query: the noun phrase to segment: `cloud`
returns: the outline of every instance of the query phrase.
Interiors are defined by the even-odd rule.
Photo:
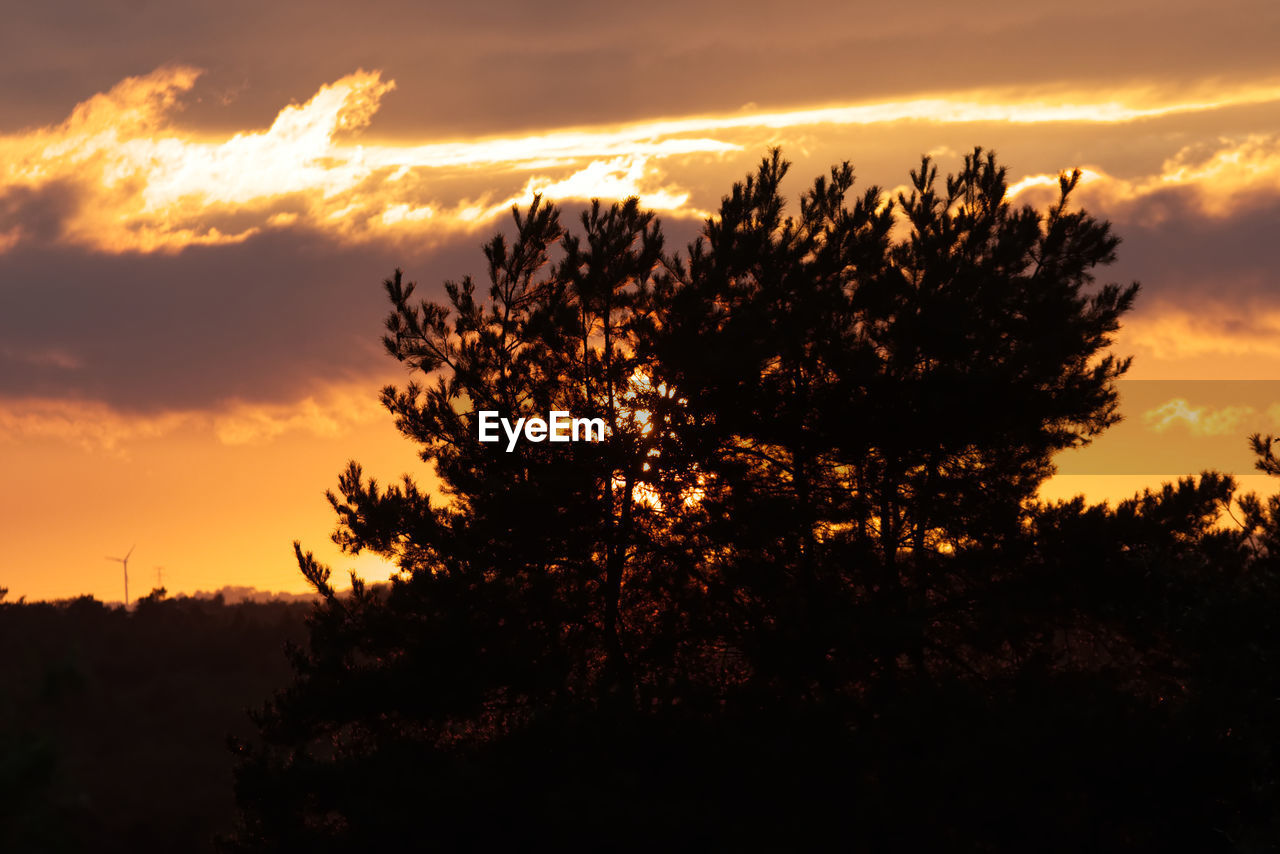
[[[1229,406],[1216,409],[1204,406],[1192,407],[1185,398],[1176,398],[1144,413],[1143,420],[1152,431],[1162,433],[1179,424],[1185,425],[1193,436],[1203,437],[1214,436],[1238,436],[1245,432],[1244,424],[1247,420],[1256,417],[1256,410],[1249,406]]]
[[[213,416],[213,429],[218,441],[226,445],[262,444],[294,431],[330,438],[345,434],[353,427],[389,416],[369,389],[331,391],[322,397],[311,396],[292,404],[237,404],[226,411]]]
[[[167,413],[151,416],[121,413],[98,401],[79,401],[52,399],[24,399],[20,400],[0,400],[0,442],[20,442],[35,439],[52,439],[77,445],[87,450],[120,453],[124,445],[130,442],[163,437],[191,424],[192,416],[188,413]]]
[[[0,256],[0,398],[99,400],[120,411],[152,415],[165,411],[212,410],[233,401],[264,405],[299,400],[337,385],[375,389],[404,379],[403,369],[385,352],[381,342],[389,306],[382,284],[399,266],[427,299],[443,299],[441,282],[485,271],[480,235],[464,231],[427,241],[369,240],[347,245],[315,230],[281,228],[229,245],[192,247],[178,253],[108,254],[71,247],[19,247]],[[691,222],[666,223],[671,246],[691,237],[696,226]],[[504,210],[501,220],[486,225],[511,233],[510,213]],[[576,206],[564,210],[564,221],[575,221]]]
[[[1216,356],[1251,356],[1280,358],[1280,305],[1221,305],[1201,304],[1193,307],[1163,306],[1130,319],[1124,326],[1125,341],[1139,343],[1152,357],[1165,360],[1204,359]]]
[[[243,131],[211,142],[169,123],[177,98],[194,87],[199,71],[175,66],[126,80],[78,105],[62,124],[0,138],[0,248],[11,249],[21,241],[60,241],[106,253],[172,251],[191,246],[239,243],[269,229],[304,225],[350,240],[399,232],[422,238],[452,228],[468,229],[541,191],[560,199],[641,195],[652,209],[679,210],[689,194],[660,182],[651,158],[737,150],[732,144],[697,138],[658,138],[658,130],[623,133],[563,133],[518,139],[420,145],[353,144],[349,137],[366,126],[393,85],[378,72],[357,71],[319,89],[306,103],[284,106],[266,131]],[[522,191],[505,198],[441,200],[431,195],[431,183],[405,179],[422,170],[475,170],[481,167],[528,172],[539,169],[573,170],[564,178],[528,177]]]
[[[1229,372],[1255,374],[1264,368],[1247,369],[1244,360],[1280,360],[1280,244],[1273,237],[1280,212],[1280,134],[1246,134],[1234,137],[1217,137],[1181,147],[1149,173],[1118,177],[1095,164],[1085,167],[1073,204],[1111,221],[1122,240],[1116,265],[1097,274],[1115,281],[1140,280],[1143,289],[1134,313],[1124,319],[1120,337],[1124,352],[1140,351],[1140,368],[1150,361],[1199,360],[1206,366],[1216,357],[1232,357]],[[1012,183],[1009,195],[1017,201],[1041,206],[1057,196],[1057,174],[1032,174]]]
[[[1139,206],[1137,216],[1157,225],[1181,212],[1171,194],[1184,193],[1189,195],[1196,213],[1213,218],[1222,218],[1234,215],[1251,202],[1273,200],[1280,192],[1280,134],[1249,134],[1238,138],[1221,137],[1184,147],[1164,161],[1158,173],[1132,178],[1123,178],[1108,174],[1099,166],[1083,168],[1077,199],[1083,203],[1120,215],[1133,216]],[[1026,196],[1028,201],[1042,201],[1057,194],[1058,175],[1037,174],[1023,177],[1009,187],[1009,198]]]
[[[24,244],[71,244],[104,253],[173,252],[191,246],[236,244],[272,230],[311,228],[344,242],[401,237],[433,241],[450,232],[469,232],[538,192],[557,200],[616,199],[638,194],[649,208],[700,220],[715,197],[698,199],[683,185],[691,158],[718,159],[758,150],[785,134],[802,138],[810,131],[927,122],[937,125],[1125,124],[1150,119],[1280,102],[1280,85],[1243,83],[1206,96],[1172,97],[1140,88],[1110,91],[1105,98],[1079,92],[1033,93],[1004,89],[786,109],[761,109],[555,129],[522,135],[448,141],[379,141],[360,137],[396,85],[379,71],[355,71],[319,88],[307,101],[281,107],[267,128],[215,135],[177,126],[173,118],[201,75],[194,67],[172,66],[127,79],[81,103],[59,124],[0,137],[0,252]],[[1159,174],[1136,182],[1091,169],[1085,187],[1113,202],[1132,201],[1171,187],[1193,187],[1204,193],[1206,210],[1222,215],[1236,196],[1259,188],[1280,189],[1280,163],[1271,137],[1253,136],[1205,156],[1185,148]],[[1015,194],[1038,188],[1050,179],[1037,174],[1014,184]]]
[[[54,347],[23,350],[11,347],[0,346],[0,364],[8,363],[13,369],[52,368],[64,371],[74,371],[84,367],[83,361],[68,351]]]
[[[50,0],[7,18],[1,38],[7,62],[0,72],[0,117],[18,124],[46,124],[63,118],[50,104],[69,104],[125,76],[178,59],[209,68],[209,92],[189,110],[196,123],[236,128],[257,125],[291,99],[304,100],[318,81],[335,79],[355,67],[383,68],[414,96],[388,104],[379,121],[391,133],[422,137],[471,136],[662,115],[685,115],[728,110],[749,102],[770,105],[878,100],[938,89],[1069,84],[1079,91],[1105,91],[1120,80],[1186,93],[1208,73],[1232,79],[1276,73],[1274,46],[1278,9],[1268,0],[1235,0],[1229,14],[1207,16],[1197,0],[1086,0],[1068,5],[1041,0],[995,3],[984,16],[943,0],[900,5],[817,0],[780,12],[764,0],[690,2],[652,0],[639,15],[630,5],[566,0],[491,0],[480,15],[473,1],[370,0],[357,6],[342,0],[255,2],[248,0],[190,0],[159,15],[144,7],[108,11],[85,0]],[[961,62],[955,45],[969,45]]]
[[[356,427],[387,417],[371,388],[359,387],[336,387],[289,403],[258,404],[233,401],[209,410],[186,410],[147,414],[119,410],[101,401],[40,398],[0,399],[0,443],[20,443],[35,440],[53,440],[75,445],[89,451],[128,457],[129,448],[135,443],[164,438],[179,433],[212,435],[219,443],[229,446],[261,445],[294,433],[330,438],[345,435]]]
[[[432,296],[439,281],[483,269],[476,247],[485,232],[507,225],[510,206],[540,193],[574,207],[580,199],[634,196],[663,212],[670,246],[678,246],[769,143],[815,144],[795,170],[798,182],[829,163],[828,154],[856,144],[888,165],[859,171],[901,179],[903,145],[951,159],[975,129],[997,122],[1021,140],[1035,171],[1013,185],[1016,198],[1029,200],[1056,187],[1056,174],[1039,172],[1060,154],[1033,155],[1044,142],[1105,128],[1110,140],[1087,171],[1080,201],[1115,222],[1125,241],[1111,276],[1142,279],[1147,290],[1121,335],[1154,358],[1220,353],[1279,355],[1275,297],[1280,247],[1269,235],[1280,207],[1275,150],[1280,132],[1198,138],[1157,123],[1274,105],[1280,90],[1264,82],[1172,93],[1147,87],[1081,93],[1002,89],[778,109],[760,107],[470,139],[374,138],[375,119],[396,94],[390,77],[374,70],[351,73],[274,108],[256,125],[221,131],[195,130],[182,110],[209,96],[194,68],[173,66],[125,80],[75,107],[62,121],[0,138],[0,397],[99,400],[126,412],[205,411],[235,399],[259,406],[301,399],[336,382],[363,380],[376,387],[394,367],[377,345],[387,307],[379,283],[400,266]],[[1129,133],[1151,141],[1139,172],[1111,159]],[[273,428],[248,419],[226,435],[268,435]]]
[[[381,350],[380,339],[388,306],[380,283],[399,265],[428,287],[476,268],[482,260],[471,237],[426,247],[370,243],[347,247],[305,230],[263,233],[233,245],[193,247],[176,254],[104,254],[78,248],[20,247],[0,256],[0,398],[50,398],[100,400],[120,410],[149,414],[171,410],[206,409],[234,400],[256,403],[295,400],[337,383],[363,381],[376,389],[396,364]]]
[[[21,242],[52,243],[63,237],[65,223],[82,203],[80,186],[69,180],[57,178],[39,185],[20,185],[0,186],[0,254]]]

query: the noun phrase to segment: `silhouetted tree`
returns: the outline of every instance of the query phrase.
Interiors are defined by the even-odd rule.
[[[847,163],[816,181],[789,217],[780,188],[788,166],[776,151],[729,194],[685,257],[665,255],[659,224],[635,202],[586,209],[574,234],[540,198],[484,247],[488,283],[446,282],[444,302],[420,301],[398,271],[388,282],[387,349],[415,378],[383,392],[383,402],[434,472],[438,498],[408,478],[384,488],[352,462],[329,497],[338,515],[337,544],[393,558],[402,572],[382,591],[359,581],[340,596],[326,569],[297,545],[299,566],[320,594],[307,645],[292,652],[296,678],[257,715],[262,742],[240,747],[238,851],[340,851],[432,846],[449,851],[551,843],[573,850],[678,848],[807,849],[822,841],[871,850],[1166,850],[1183,844],[1207,851],[1228,833],[1261,833],[1274,778],[1273,713],[1249,711],[1275,685],[1272,606],[1279,507],[1246,496],[1239,530],[1218,524],[1235,499],[1235,482],[1209,472],[1111,507],[1034,500],[1056,452],[1085,443],[1118,419],[1114,382],[1129,366],[1106,351],[1138,288],[1093,281],[1119,244],[1108,225],[1068,206],[1080,173],[1062,176],[1058,200],[1045,211],[1012,204],[995,157],[976,149],[942,189],[927,157],[896,200],[872,186],[857,196]],[[607,423],[601,443],[479,443],[476,417],[484,409],[512,419],[560,410]]]
[[[926,157],[911,175],[912,191],[890,202],[877,186],[851,199],[854,177],[848,163],[833,169],[802,198],[798,218],[787,217],[780,186],[788,167],[776,151],[723,202],[719,216],[659,286],[660,321],[652,345],[663,374],[698,416],[694,437],[703,510],[733,521],[706,537],[734,547],[715,572],[739,606],[758,665],[796,692],[832,689],[892,668],[899,653],[921,669],[931,624],[946,619],[953,602],[971,603],[978,583],[963,552],[986,552],[1019,535],[1025,505],[1051,470],[1053,453],[1085,442],[1118,419],[1113,384],[1129,364],[1104,352],[1138,286],[1089,288],[1094,268],[1112,262],[1117,241],[1106,224],[1067,207],[1080,173],[1062,177],[1059,200],[1046,213],[1008,202],[1004,167],[978,149],[939,191],[936,167]]]
[[[641,212],[635,200],[606,209],[595,203],[581,216],[582,236],[564,234],[557,210],[536,199],[526,214],[515,211],[515,238],[496,237],[485,246],[490,281],[483,297],[470,277],[445,284],[448,305],[413,301],[414,286],[397,274],[385,284],[394,308],[385,342],[391,355],[431,380],[383,390],[383,402],[432,465],[448,503],[435,505],[410,478],[384,490],[352,462],[331,499],[341,521],[335,540],[347,551],[371,550],[395,559],[404,573],[381,598],[354,578],[351,597],[337,598],[326,570],[299,549],[301,568],[326,600],[315,621],[309,650],[297,654],[298,682],[262,718],[267,740],[298,746],[297,765],[313,750],[336,751],[333,775],[360,788],[377,767],[426,751],[482,745],[551,709],[589,707],[597,702],[632,708],[641,682],[651,685],[673,655],[669,625],[679,617],[678,598],[660,593],[671,581],[644,572],[662,548],[652,517],[637,496],[653,439],[638,413],[662,410],[661,393],[643,381],[634,329],[649,306],[649,278],[661,259],[662,237],[651,214]],[[483,409],[512,420],[559,411],[605,421],[608,436],[596,443],[478,443],[476,414]],[[318,817],[349,808],[350,786],[259,810],[255,831],[309,845],[332,829]],[[394,809],[376,823],[394,837]],[[653,643],[625,639],[627,633],[655,638]]]
[[[1107,752],[1153,795],[1151,800],[1130,800],[1128,819],[1131,827],[1138,815],[1169,828],[1167,837],[1148,829],[1150,851],[1162,844],[1184,850],[1268,850],[1280,823],[1275,807],[1280,713],[1273,699],[1280,690],[1280,563],[1273,558],[1280,499],[1237,494],[1234,479],[1208,471],[1121,502],[1117,507],[1087,505],[1080,499],[1035,508],[1031,583],[1017,604],[1028,625],[1025,640],[1016,647],[1026,674],[1092,690],[1088,714],[1117,728],[1112,735],[1096,733],[1090,753]],[[1268,460],[1257,444],[1260,467]]]

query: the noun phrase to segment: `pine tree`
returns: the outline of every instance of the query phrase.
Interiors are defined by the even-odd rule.
[[[1007,201],[1006,170],[977,148],[940,190],[935,167],[927,157],[911,175],[911,191],[892,200],[876,186],[855,196],[853,168],[844,163],[814,183],[792,219],[779,188],[789,166],[775,150],[744,183],[736,185],[684,264],[674,264],[659,290],[662,317],[653,345],[665,375],[700,419],[696,433],[705,512],[733,522],[703,534],[732,549],[711,574],[724,582],[724,598],[738,603],[736,644],[750,648],[769,695],[837,692],[852,682],[891,676],[901,653],[920,671],[930,634],[945,636],[945,622],[973,619],[965,610],[991,562],[982,556],[1017,543],[1028,503],[1051,470],[1053,453],[1085,443],[1117,420],[1115,382],[1130,364],[1105,352],[1139,287],[1108,284],[1093,288],[1093,270],[1114,260],[1117,243],[1108,225],[1067,206],[1080,173],[1062,176],[1058,202],[1043,212]]]
[[[787,804],[799,812],[772,830],[783,845],[802,811],[842,802],[845,738],[876,706],[967,664],[952,655],[966,643],[999,647],[1023,628],[978,632],[1007,602],[1006,586],[1028,554],[1030,502],[1056,451],[1085,442],[1116,420],[1114,382],[1129,365],[1105,352],[1138,287],[1093,286],[1093,270],[1112,261],[1117,241],[1106,224],[1067,207],[1079,173],[1063,177],[1059,201],[1045,213],[1008,203],[1004,169],[977,149],[940,191],[929,159],[912,176],[913,190],[891,201],[875,186],[855,197],[848,163],[816,181],[790,218],[780,188],[788,166],[776,151],[729,194],[685,257],[665,255],[660,225],[635,202],[589,206],[572,233],[540,198],[485,246],[487,289],[468,278],[444,284],[445,302],[421,301],[399,271],[384,284],[392,307],[384,343],[415,378],[381,399],[433,472],[436,496],[409,478],[384,488],[352,462],[330,498],[340,520],[334,539],[348,552],[371,551],[394,560],[402,572],[382,591],[353,578],[351,594],[338,595],[325,568],[297,546],[301,570],[322,595],[306,648],[292,652],[298,678],[257,716],[263,743],[241,749],[242,850],[368,850],[427,835],[444,848],[512,843],[525,825],[599,849],[643,848],[645,836],[606,835],[649,815],[648,842],[664,838],[660,818],[762,844],[760,815]],[[558,410],[606,422],[606,439],[590,443],[477,442],[480,411],[514,420]],[[777,785],[803,769],[812,779],[784,790]],[[510,833],[485,822],[498,809]]]

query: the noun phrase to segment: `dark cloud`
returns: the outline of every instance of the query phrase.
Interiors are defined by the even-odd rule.
[[[1191,190],[1179,189],[1150,194],[1139,203],[1112,215],[1115,231],[1122,237],[1117,263],[1107,271],[1108,278],[1139,279],[1144,287],[1142,302],[1194,306],[1201,302],[1236,303],[1244,314],[1261,301],[1270,301],[1280,307],[1280,244],[1275,237],[1280,219],[1280,200],[1272,193],[1238,201],[1229,216],[1213,216],[1202,212],[1200,199]]]
[[[0,256],[0,395],[100,400],[120,410],[140,413],[213,407],[229,399],[257,402],[294,401],[335,382],[368,382],[372,393],[384,381],[404,375],[382,348],[383,321],[389,309],[381,282],[401,266],[424,297],[443,299],[442,281],[470,274],[483,283],[486,267],[480,248],[494,230],[510,228],[508,219],[481,231],[454,236],[429,248],[390,244],[340,245],[326,236],[278,231],[235,245],[189,248],[177,254],[103,254],[68,248],[21,247]],[[667,229],[670,249],[682,248],[697,230],[692,222],[673,221]],[[578,209],[566,208],[561,222],[576,227]]]
[[[25,243],[52,244],[64,234],[64,224],[79,206],[82,190],[70,181],[52,181],[37,188],[20,185],[0,188],[0,241],[9,236]]]
[[[948,0],[892,5],[821,0],[785,9],[760,1],[698,3],[656,0],[641,7],[579,0],[477,2],[400,0],[281,2],[210,0],[179,4],[146,0],[111,5],[79,0],[54,0],[38,4],[5,3],[0,50],[7,60],[0,74],[0,123],[5,129],[59,121],[71,105],[128,77],[171,62],[196,65],[210,70],[186,119],[198,124],[233,129],[268,124],[282,104],[310,97],[318,85],[361,67],[384,69],[402,88],[388,99],[373,128],[380,133],[448,136],[733,109],[751,101],[768,107],[986,86],[1022,87],[1061,82],[1105,88],[1129,81],[1176,89],[1210,75],[1224,79],[1278,75],[1273,36],[1280,27],[1280,6],[1263,0],[1219,4],[1210,14],[1195,0],[1111,2],[1008,2],[980,14]]]
[[[107,255],[68,249],[21,248],[0,256],[0,341],[10,364],[0,371],[0,394],[99,399],[123,410],[149,411],[206,407],[232,397],[251,401],[296,399],[329,382],[353,379],[394,370],[394,363],[380,352],[380,332],[386,308],[380,282],[400,264],[430,282],[465,265],[475,270],[477,237],[426,254],[383,246],[344,248],[318,236],[276,233],[232,246],[189,248],[175,255]],[[63,353],[63,360],[35,359],[30,353]]]

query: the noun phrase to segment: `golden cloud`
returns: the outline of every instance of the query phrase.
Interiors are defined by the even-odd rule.
[[[345,138],[366,126],[393,84],[376,72],[358,71],[322,88],[304,104],[284,107],[268,129],[211,141],[175,128],[169,121],[179,95],[193,87],[199,72],[189,68],[164,68],[143,77],[131,78],[77,106],[63,124],[0,138],[0,195],[57,186],[74,187],[75,205],[64,213],[61,240],[105,252],[175,250],[191,245],[239,242],[267,228],[302,224],[351,237],[393,229],[421,231],[428,227],[472,227],[541,192],[560,198],[640,196],[652,209],[669,210],[685,205],[689,193],[658,184],[649,157],[730,150],[732,146],[709,140],[606,139],[576,136],[420,146],[352,144]],[[507,198],[442,201],[425,196],[421,182],[405,180],[414,170],[472,169],[479,164],[527,170],[552,166],[572,168],[565,177],[529,176],[521,191]],[[0,231],[0,252],[28,236],[21,218]]]
[[[1128,346],[1139,346],[1152,357],[1162,360],[1203,359],[1218,356],[1236,356],[1280,358],[1280,310],[1262,305],[1221,305],[1201,304],[1191,307],[1163,304],[1154,306],[1152,311],[1130,317],[1125,324],[1122,343]]]
[[[699,218],[707,213],[669,174],[687,166],[689,157],[720,158],[779,139],[779,132],[903,122],[1114,123],[1280,101],[1280,85],[1244,86],[1203,98],[1168,99],[1135,89],[1103,99],[1075,94],[1033,97],[1015,92],[945,95],[863,104],[671,118],[604,127],[563,129],[517,137],[419,143],[358,140],[395,84],[376,71],[358,71],[320,88],[306,103],[284,106],[268,128],[212,138],[174,124],[181,98],[197,84],[198,69],[169,67],[129,79],[75,107],[62,124],[0,136],[0,253],[26,240],[53,240],[105,252],[173,251],[191,245],[235,243],[269,229],[302,227],[321,230],[342,240],[401,235],[425,239],[449,229],[475,229],[538,192],[555,199],[640,197],[649,208]],[[1086,179],[1117,198],[1135,199],[1173,185],[1205,188],[1207,210],[1223,210],[1236,193],[1280,187],[1280,162],[1273,137],[1250,137],[1205,155],[1188,150],[1166,163],[1161,174],[1137,181],[1112,178],[1097,168]],[[1056,176],[1031,176],[1013,186],[1013,195],[1056,181]]]
[[[0,401],[0,442],[49,439],[76,445],[86,450],[126,456],[126,443],[163,437],[191,425],[192,413],[165,413],[157,415],[133,415],[122,413],[101,402],[35,398]]]
[[[1171,190],[1182,190],[1191,194],[1199,213],[1218,218],[1229,216],[1248,198],[1280,193],[1280,135],[1251,134],[1237,138],[1219,138],[1211,143],[1185,147],[1164,161],[1159,172],[1136,178],[1122,178],[1110,175],[1097,166],[1082,169],[1080,192],[1083,199],[1113,210],[1143,202]],[[1013,198],[1027,194],[1057,193],[1058,175],[1039,174],[1025,177],[1009,186],[1008,197]],[[1162,214],[1159,208],[1151,208],[1149,218],[1161,219]]]
[[[1151,430],[1161,433],[1180,423],[1186,426],[1193,436],[1237,436],[1246,432],[1244,425],[1247,421],[1256,417],[1256,410],[1250,406],[1230,406],[1218,408],[1203,406],[1193,406],[1184,398],[1176,398],[1144,413],[1143,419]]]
[[[56,440],[89,450],[127,458],[131,444],[166,437],[178,432],[211,434],[221,444],[231,446],[263,444],[289,434],[305,434],[329,439],[345,435],[355,428],[386,416],[377,399],[362,387],[336,387],[291,403],[265,404],[231,401],[209,411],[191,410],[144,414],[122,412],[100,401],[29,398],[0,401],[0,441]]]
[[[385,411],[374,396],[357,390],[332,390],[322,397],[312,396],[291,404],[238,404],[213,418],[213,430],[218,440],[225,445],[261,444],[291,432],[303,432],[320,437],[333,438],[346,434],[353,428],[385,417]]]

